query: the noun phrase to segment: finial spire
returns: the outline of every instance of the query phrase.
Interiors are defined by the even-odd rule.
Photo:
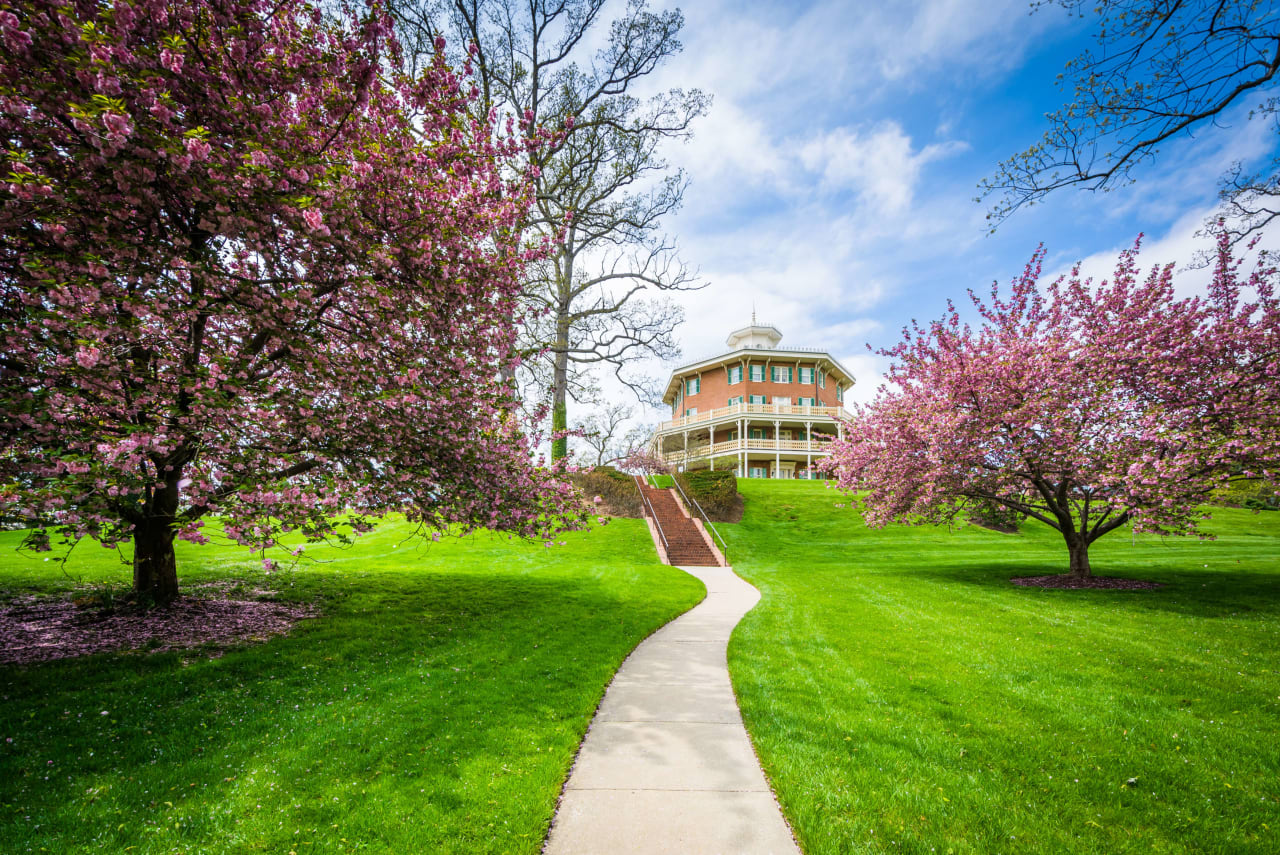
[[[756,312],[756,307],[753,301],[752,316],[752,326],[757,325]]]

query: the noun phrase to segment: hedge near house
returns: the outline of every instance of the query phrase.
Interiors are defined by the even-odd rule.
[[[741,518],[743,510],[743,502],[737,488],[737,478],[732,471],[695,470],[675,474],[685,493],[699,504],[713,522],[738,522]]]

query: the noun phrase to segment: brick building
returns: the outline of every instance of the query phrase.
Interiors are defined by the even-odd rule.
[[[727,340],[728,352],[675,369],[662,399],[672,407],[672,419],[659,425],[654,437],[655,449],[668,465],[681,469],[732,469],[741,477],[776,478],[809,478],[815,461],[826,454],[825,443],[839,433],[845,395],[854,382],[850,373],[825,351],[807,348],[779,348],[782,333],[770,325],[759,325],[753,324],[730,334]]]

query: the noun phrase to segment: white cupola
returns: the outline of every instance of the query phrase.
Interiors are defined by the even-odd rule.
[[[733,331],[726,340],[727,346],[732,350],[747,348],[766,349],[775,349],[782,337],[782,333],[774,326],[757,324],[753,316],[752,325]]]

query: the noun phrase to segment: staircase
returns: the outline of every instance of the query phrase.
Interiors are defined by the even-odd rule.
[[[668,564],[679,566],[717,566],[721,563],[708,545],[702,531],[684,511],[670,490],[654,488],[638,480],[637,485],[652,510],[662,533],[666,539]]]

